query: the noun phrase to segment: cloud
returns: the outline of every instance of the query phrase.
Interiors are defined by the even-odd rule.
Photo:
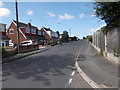
[[[5,17],[10,16],[11,12],[9,9],[5,8],[0,8],[0,15],[1,17]]]
[[[47,13],[49,16],[50,17],[54,17],[55,15],[55,14],[51,12],[47,12]]]
[[[101,25],[100,27],[96,28],[89,29],[91,30],[89,31],[93,33],[96,32],[96,31],[102,29],[100,28],[107,25],[105,24]]]
[[[32,15],[34,12],[31,10],[27,12],[28,15]]]
[[[2,1],[0,1],[0,7],[4,6],[3,5]]]
[[[59,18],[62,19],[68,19],[66,20],[72,19],[75,17],[71,15],[70,15],[66,13],[63,15],[59,15]]]
[[[83,13],[79,15],[80,18],[84,18],[85,14]]]
[[[95,14],[93,14],[89,16],[93,17],[97,17],[96,16]]]

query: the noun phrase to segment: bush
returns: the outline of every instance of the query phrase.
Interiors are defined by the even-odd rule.
[[[6,52],[4,48],[2,48],[2,54],[6,53]]]
[[[50,45],[53,43],[49,42],[46,44]]]

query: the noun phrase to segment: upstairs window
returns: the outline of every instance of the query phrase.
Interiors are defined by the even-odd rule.
[[[42,35],[42,31],[38,31],[38,35]]]
[[[0,25],[0,32],[5,32],[5,27],[2,25]]]
[[[32,34],[36,34],[36,29],[31,29]]]
[[[26,28],[26,33],[30,33],[30,28]]]
[[[9,32],[10,34],[14,34],[14,29],[10,29]]]
[[[43,31],[42,33],[44,37],[45,33],[45,32]]]

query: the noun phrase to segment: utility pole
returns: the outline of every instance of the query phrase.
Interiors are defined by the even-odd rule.
[[[16,12],[16,18],[17,30],[17,43],[18,55],[20,52],[19,44],[20,42],[19,35],[19,31],[18,18],[18,5],[17,0],[15,0]]]

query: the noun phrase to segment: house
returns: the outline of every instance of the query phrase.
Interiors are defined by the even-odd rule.
[[[0,46],[4,47],[9,46],[9,42],[10,38],[8,38],[8,36],[6,34],[6,24],[4,24],[0,23],[0,37],[1,35],[0,40]]]
[[[42,27],[41,30],[42,31],[46,32],[45,33],[46,42],[48,43],[49,42],[53,42],[59,40],[59,35],[60,37],[59,32],[55,32],[53,31],[49,28]]]
[[[24,41],[31,40],[35,43],[38,44],[44,44],[45,40],[45,36],[43,31],[40,30],[36,27],[31,25],[31,23],[26,24],[21,22],[18,22],[19,30],[19,39],[20,43]],[[8,37],[11,39],[12,43],[17,44],[17,25],[15,20],[13,20],[9,27],[7,31]]]

